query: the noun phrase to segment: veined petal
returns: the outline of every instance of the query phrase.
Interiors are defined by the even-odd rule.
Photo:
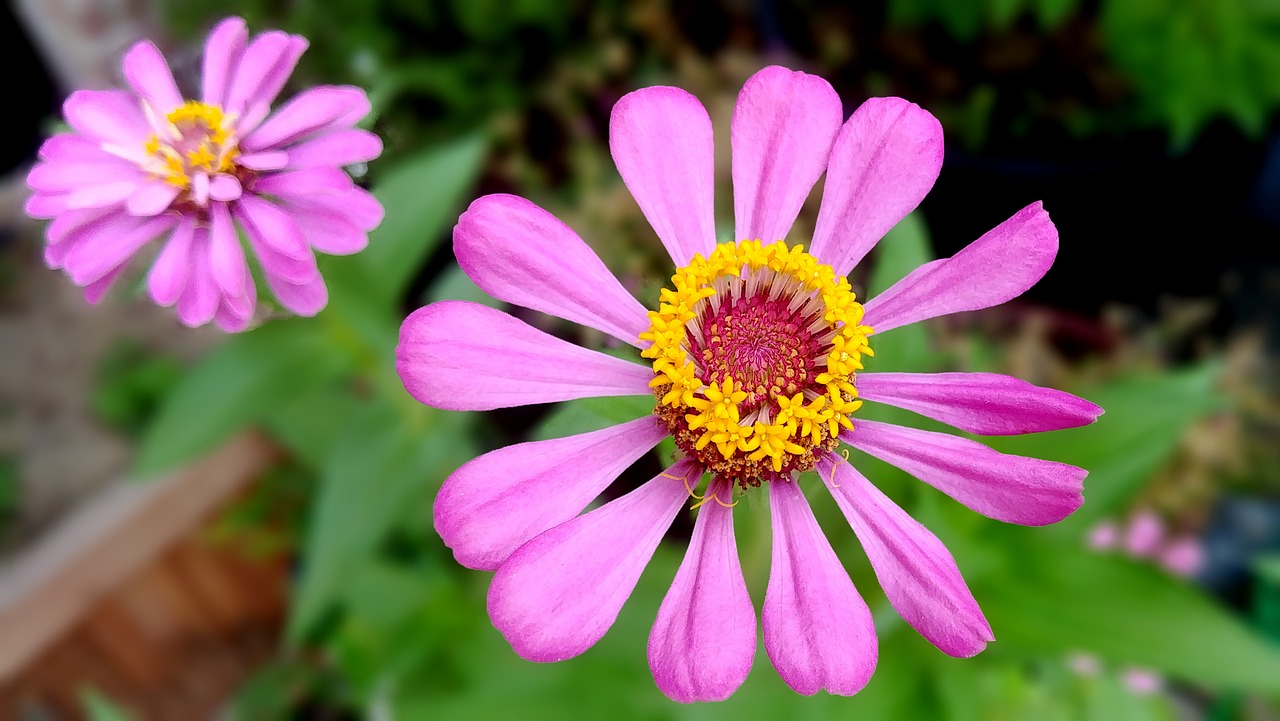
[[[990,307],[1019,296],[1042,278],[1052,264],[1058,249],[1058,232],[1038,200],[1022,210],[950,258],[922,265],[887,290],[865,304],[865,322],[879,332],[938,316]]]
[[[460,564],[473,569],[496,570],[517,548],[537,535],[575,517],[630,465],[650,450],[668,433],[665,426],[652,415],[593,432],[556,439],[516,444],[484,454],[459,468],[443,484],[434,502],[434,527]]]
[[[250,194],[245,194],[232,204],[232,214],[240,224],[268,274],[292,284],[305,284],[311,282],[318,274],[315,258],[302,232],[290,214],[280,206]]]
[[[353,117],[358,120],[368,114],[370,105],[367,95],[362,89],[352,86],[320,86],[301,93],[287,102],[273,115],[245,138],[240,145],[244,150],[255,151],[281,147],[322,131],[342,127],[342,121]]]
[[[269,76],[273,74],[277,66],[285,60],[292,49],[291,35],[281,31],[268,31],[257,36],[248,44],[234,70],[229,83],[226,98],[225,109],[230,112],[241,114],[256,101]]]
[[[397,368],[407,390],[419,401],[435,407],[452,410],[484,410],[589,397],[651,394],[652,369],[569,343],[541,331],[505,313],[478,304],[459,301],[443,301],[426,306],[411,314],[402,325],[397,353]]]
[[[129,216],[110,216],[83,229],[84,235],[69,251],[62,265],[75,284],[84,286],[98,280],[125,263],[145,244],[176,224],[177,217],[170,215],[142,219]]]
[[[841,126],[843,115],[841,100],[828,82],[820,77],[775,66],[762,69],[746,81],[737,99],[731,126],[732,172],[736,226],[735,239],[758,239],[767,242],[785,238],[811,189],[826,168],[832,145]]]
[[[903,619],[943,652],[956,657],[970,657],[980,652],[995,636],[967,586],[952,556],[940,540],[895,504],[853,467],[838,456],[828,453],[819,458],[817,469],[863,546],[887,598]]]
[[[701,467],[685,459],[632,492],[597,509],[546,531],[523,545],[497,570],[488,594],[488,612],[493,623],[523,659],[540,662],[559,661],[579,655],[596,643],[614,622],[661,539],[688,496],[683,477],[701,476]]]
[[[210,34],[204,49],[202,80],[203,84],[202,101],[206,104],[224,106],[226,95],[245,48],[248,35],[245,21],[238,17],[230,17],[219,23]]]
[[[985,435],[1011,435],[1049,431],[1082,426],[1093,422],[1104,412],[1099,406],[1066,392],[1036,386],[1014,377],[990,373],[858,373],[856,383],[860,398],[909,410],[969,432]]]
[[[878,644],[871,614],[818,525],[797,483],[775,480],[768,484],[773,533],[772,563],[762,614],[766,652],[786,684],[799,694],[811,695],[824,688],[831,694],[852,695],[861,690],[873,675],[878,656]]]
[[[158,115],[163,116],[184,103],[166,60],[157,47],[151,41],[141,41],[134,45],[122,58],[122,69],[125,79],[137,94],[145,100]]]
[[[649,664],[657,685],[669,698],[684,703],[725,700],[740,687],[750,671],[756,648],[756,625],[755,611],[744,580],[735,540],[731,509],[714,501],[701,505],[686,555],[660,608],[648,642]],[[707,491],[728,502],[732,495],[732,484],[716,478]]]
[[[716,243],[713,211],[714,169],[712,124],[706,110],[695,97],[679,88],[656,86],[631,92],[615,103],[611,115],[609,137],[611,153],[620,175],[678,268],[687,265],[695,254],[710,255]]]
[[[855,421],[855,431],[841,431],[841,440],[907,472],[950,496],[974,511],[1003,522],[1036,526],[1054,523],[1071,514],[1083,503],[1082,483],[1088,472],[1067,464],[1001,453],[974,441],[950,435],[864,420]]]
[[[827,177],[810,253],[826,264],[830,264],[839,276],[847,275],[887,232],[919,205],[936,180],[942,165],[944,146],[941,124],[928,112],[900,97],[870,98],[852,114],[836,138],[827,167]]]
[[[570,320],[600,330],[634,346],[643,347],[638,335],[648,329],[649,321],[644,307],[630,295],[596,255],[567,225],[530,201],[513,195],[487,195],[473,202],[454,228],[454,250],[459,264],[477,285],[495,298]]]

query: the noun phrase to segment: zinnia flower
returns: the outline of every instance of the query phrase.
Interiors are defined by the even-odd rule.
[[[770,66],[747,81],[738,98],[731,129],[736,236],[741,241],[716,244],[714,231],[712,126],[698,99],[675,87],[648,87],[621,98],[612,111],[609,144],[619,172],[678,269],[655,311],[646,312],[572,229],[529,201],[504,194],[476,199],[454,229],[454,249],[460,265],[481,288],[501,300],[595,328],[639,349],[651,367],[572,345],[495,309],[468,302],[438,302],[414,312],[402,325],[397,366],[407,390],[421,402],[444,409],[482,410],[587,397],[654,394],[653,415],[594,432],[501,448],[465,464],[445,482],[434,504],[435,529],[465,567],[496,570],[487,601],[492,622],[522,658],[543,662],[576,657],[598,641],[614,621],[663,535],[692,493],[700,509],[686,556],[660,609],[649,640],[648,657],[657,686],[675,701],[724,700],[744,682],[756,649],[756,621],[734,544],[732,498],[767,485],[773,532],[772,565],[762,613],[766,651],[783,679],[798,693],[856,694],[870,678],[878,656],[872,616],[815,520],[796,474],[815,469],[854,528],[891,603],[907,622],[948,655],[972,656],[994,636],[943,543],[886,497],[837,452],[841,442],[906,470],[978,512],[1006,522],[1033,525],[1057,522],[1080,506],[1083,470],[1059,463],[1002,454],[968,439],[854,418],[863,400],[899,406],[977,434],[1028,433],[1088,424],[1102,409],[1068,394],[988,373],[861,373],[874,334],[936,316],[991,306],[1021,294],[1048,270],[1057,251],[1057,232],[1036,202],[952,257],[925,264],[863,307],[845,276],[927,193],[942,166],[941,126],[927,111],[898,98],[871,98],[843,123],[841,101],[827,82],[811,75]],[[671,434],[682,459],[633,492],[579,515],[625,468]],[[784,242],[805,198],[825,170],[824,196],[809,250]]]
[[[201,99],[184,99],[161,53],[149,40],[137,43],[123,56],[122,69],[130,90],[79,90],[67,97],[62,110],[70,129],[45,141],[27,181],[33,191],[25,210],[34,217],[54,219],[47,229],[46,264],[62,269],[95,304],[149,240],[166,237],[148,276],[149,293],[160,306],[176,305],[180,320],[191,327],[214,321],[226,331],[244,330],[253,318],[258,293],[237,230],[242,231],[272,291],[282,306],[299,315],[314,315],[327,304],[327,290],[312,251],[346,255],[361,250],[382,217],[381,205],[339,168],[378,157],[382,146],[377,135],[353,127],[371,108],[363,90],[350,86],[321,86],[303,92],[272,113],[272,105],[308,44],[304,38],[278,31],[265,32],[249,41],[244,20],[230,17],[215,27],[205,44]]]

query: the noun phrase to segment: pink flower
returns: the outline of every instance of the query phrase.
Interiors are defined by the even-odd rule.
[[[942,127],[929,113],[899,98],[869,99],[843,125],[841,101],[824,79],[771,66],[748,80],[738,99],[731,130],[737,244],[714,241],[712,123],[698,99],[674,87],[650,87],[627,95],[613,108],[609,142],[619,172],[678,268],[656,311],[646,312],[571,228],[527,200],[507,195],[482,196],[461,216],[453,237],[459,264],[482,289],[499,299],[598,329],[641,350],[652,368],[572,345],[499,311],[467,302],[438,302],[413,313],[402,325],[397,368],[408,391],[421,402],[444,409],[482,410],[587,397],[654,394],[654,414],[595,432],[497,449],[466,464],[445,482],[434,504],[435,528],[463,566],[496,570],[488,597],[490,619],[521,657],[552,662],[582,654],[607,632],[668,527],[692,493],[702,500],[687,554],[660,609],[648,645],[650,665],[659,689],[678,702],[726,699],[744,682],[756,649],[756,621],[735,548],[732,499],[767,484],[773,527],[772,568],[762,611],[766,651],[785,682],[800,693],[856,694],[870,678],[878,657],[872,617],[816,521],[795,475],[815,469],[860,538],[888,598],[903,618],[946,654],[974,656],[994,635],[944,545],[836,453],[840,442],[904,469],[981,513],[1006,522],[1035,525],[1057,522],[1080,506],[1083,470],[1063,464],[1003,454],[965,438],[852,418],[864,399],[899,406],[977,434],[1018,434],[1085,425],[1102,409],[1068,394],[989,373],[860,373],[873,334],[943,314],[988,307],[1019,295],[1046,273],[1057,251],[1057,231],[1036,202],[952,257],[926,264],[862,307],[844,277],[927,193],[942,166]],[[579,516],[623,469],[672,434],[682,459],[637,490]],[[809,252],[782,243],[814,183],[826,172],[824,197]]]
[[[162,55],[151,42],[138,42],[121,61],[130,90],[76,91],[66,99],[62,112],[73,131],[52,136],[43,144],[27,182],[33,192],[25,208],[33,217],[54,219],[47,229],[46,263],[52,268],[62,268],[95,304],[143,246],[155,238],[165,238],[147,279],[151,297],[161,306],[175,305],[182,323],[193,327],[214,321],[225,331],[241,331],[251,323],[256,303],[256,287],[237,231],[242,231],[272,291],[283,306],[298,315],[314,315],[327,304],[327,290],[312,250],[333,254],[353,254],[367,245],[367,232],[380,223],[383,209],[371,194],[356,186],[340,167],[377,158],[382,146],[378,136],[352,126],[371,109],[364,91],[350,86],[319,86],[300,94],[272,113],[272,105],[308,44],[302,37],[271,30],[249,40],[243,19],[227,18],[213,30],[205,45],[201,99],[184,99]]]

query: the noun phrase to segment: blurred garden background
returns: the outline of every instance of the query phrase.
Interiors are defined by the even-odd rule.
[[[1280,3],[1273,0],[716,0],[13,0],[0,11],[0,49],[11,77],[0,161],[0,719],[151,719],[938,719],[946,721],[1280,720]],[[393,365],[398,327],[408,313],[434,299],[488,300],[455,265],[449,233],[469,200],[492,191],[528,196],[574,228],[649,308],[671,270],[667,256],[614,170],[608,151],[608,114],[617,98],[644,85],[678,85],[704,101],[715,125],[720,240],[732,235],[728,125],[743,80],[770,63],[822,75],[841,93],[846,116],[869,96],[900,95],[934,112],[947,132],[946,160],[935,189],[850,277],[860,296],[873,295],[924,261],[950,255],[1030,202],[1041,199],[1061,233],[1059,260],[1041,283],[1011,304],[899,329],[876,339],[874,362],[899,371],[999,371],[1082,395],[1107,409],[1097,425],[1035,436],[986,439],[997,449],[1088,468],[1083,508],[1057,526],[1031,530],[984,519],[874,458],[854,458],[865,474],[948,544],[998,639],[976,659],[953,660],[927,644],[890,609],[855,538],[830,498],[812,493],[816,515],[876,616],[882,657],[872,682],[855,698],[795,696],[777,677],[762,650],[745,685],[726,703],[680,706],[658,692],[647,669],[644,641],[692,526],[682,513],[609,635],[581,658],[543,666],[519,660],[484,615],[488,575],[460,568],[432,530],[430,505],[442,480],[465,460],[500,445],[599,428],[649,412],[646,398],[595,399],[476,415],[421,407],[405,393]],[[70,89],[118,84],[118,55],[141,36],[158,42],[182,83],[195,80],[203,34],[229,14],[243,15],[255,31],[278,27],[311,39],[287,94],[315,83],[350,83],[368,89],[375,111],[363,124],[385,140],[383,157],[353,171],[387,208],[366,252],[322,261],[332,300],[316,319],[269,312],[260,327],[238,337],[188,329],[146,300],[142,269],[98,307],[41,261],[41,226],[21,216],[25,174]],[[739,506],[737,532],[747,583],[759,608],[769,567],[768,505],[755,493]],[[608,489],[614,497],[656,474],[670,448],[658,447]],[[594,332],[517,309],[528,322],[587,345],[604,345]],[[816,188],[788,241],[804,243],[822,195]],[[859,415],[887,420],[912,414],[868,405]]]

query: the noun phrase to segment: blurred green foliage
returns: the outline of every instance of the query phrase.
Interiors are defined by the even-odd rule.
[[[183,366],[174,358],[149,352],[133,341],[123,341],[112,346],[97,367],[97,384],[91,399],[92,408],[98,419],[127,436],[136,438],[150,422],[160,403],[183,374]]]

